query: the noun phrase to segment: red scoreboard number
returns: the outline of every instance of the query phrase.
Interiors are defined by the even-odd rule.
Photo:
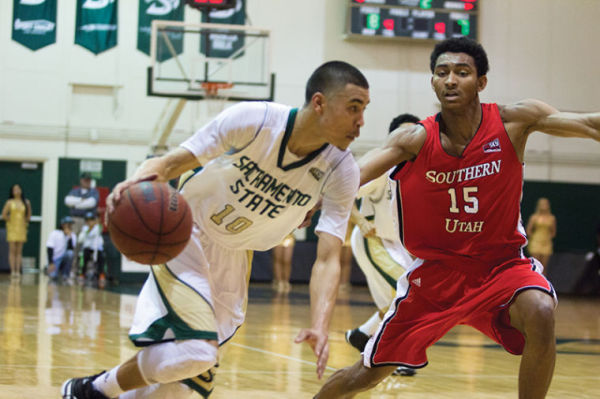
[[[235,8],[237,0],[186,0],[186,3],[190,6],[194,8],[202,10],[205,9],[226,9]]]

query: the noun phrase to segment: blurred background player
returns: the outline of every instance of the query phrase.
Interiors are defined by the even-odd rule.
[[[398,229],[393,215],[398,212],[393,209],[392,194],[392,183],[389,178],[390,171],[376,179],[362,186],[357,196],[362,199],[360,211],[354,206],[351,218],[356,225],[352,233],[351,243],[354,256],[358,264],[365,275],[371,295],[378,309],[364,324],[352,330],[348,330],[345,335],[346,341],[362,353],[369,338],[375,333],[383,316],[396,296],[396,282],[413,260],[400,241]],[[389,127],[389,134],[400,127],[415,124],[420,120],[417,116],[410,114],[401,114],[392,120]],[[412,376],[416,373],[415,369],[409,367],[399,366],[393,374],[398,375]]]

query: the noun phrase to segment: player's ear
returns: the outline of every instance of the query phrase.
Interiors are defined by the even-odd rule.
[[[485,88],[487,84],[487,76],[485,75],[478,77],[478,84],[477,82],[478,88],[478,92],[480,92],[485,89]]]
[[[315,92],[317,93],[314,93],[311,99],[311,105],[314,111],[318,114],[322,114],[324,109],[324,106],[326,102],[325,96],[320,92]]]

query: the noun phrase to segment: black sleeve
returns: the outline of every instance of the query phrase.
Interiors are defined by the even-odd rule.
[[[48,263],[53,263],[53,253],[54,251],[52,247],[47,247]]]

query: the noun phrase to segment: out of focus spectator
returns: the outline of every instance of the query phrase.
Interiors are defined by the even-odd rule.
[[[69,215],[60,220],[60,228],[51,232],[46,242],[48,261],[49,262],[47,271],[50,278],[54,280],[61,276],[65,280],[69,280],[72,263],[73,263],[74,251],[78,239],[73,231],[73,220]]]
[[[77,234],[79,233],[85,222],[85,214],[88,212],[92,212],[96,215],[99,199],[99,193],[92,185],[92,175],[88,172],[83,172],[80,176],[80,185],[72,189],[65,198],[65,205],[70,208],[70,215],[73,219],[74,223],[73,231]]]

